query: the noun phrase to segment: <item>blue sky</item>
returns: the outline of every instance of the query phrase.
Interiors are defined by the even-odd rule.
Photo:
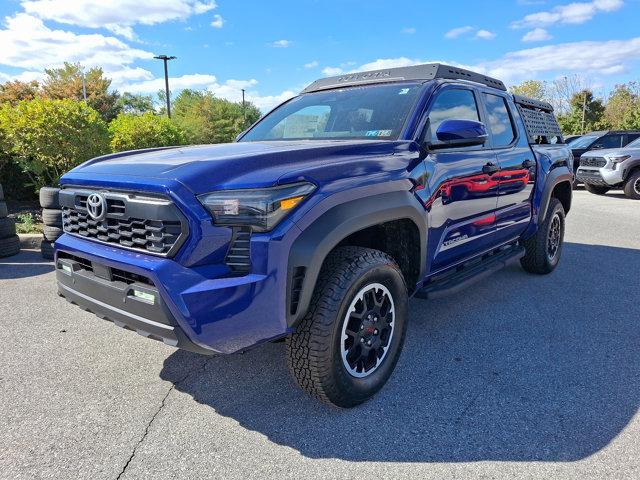
[[[163,86],[161,62],[152,59],[153,55],[164,53],[179,57],[169,65],[173,93],[182,88],[208,89],[222,97],[238,101],[241,87],[247,90],[249,99],[265,110],[299,91],[314,79],[328,74],[432,61],[442,61],[479,70],[513,84],[529,78],[549,80],[575,72],[584,76],[596,90],[605,91],[617,83],[640,79],[640,0],[586,0],[577,2],[533,0],[430,2],[426,1],[288,0],[257,1],[159,0],[148,2],[137,0],[5,0],[0,3],[0,80],[41,78],[43,69],[68,61],[102,66],[120,92],[154,93]]]

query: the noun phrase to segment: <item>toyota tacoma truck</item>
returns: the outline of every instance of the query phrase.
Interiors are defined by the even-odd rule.
[[[469,289],[472,283],[518,260],[525,271],[543,275],[554,271],[561,257],[566,214],[571,208],[573,173],[571,151],[565,146],[550,104],[509,94],[501,80],[440,63],[356,73],[320,79],[260,119],[233,143],[143,150],[106,155],[86,162],[62,177],[60,197],[65,232],[54,245],[58,294],[103,319],[169,345],[204,354],[232,354],[266,342],[285,340],[289,368],[300,387],[322,400],[341,407],[354,407],[373,396],[390,377],[400,354],[408,323],[408,299],[412,296],[429,299]]]
[[[626,196],[631,199],[640,200],[640,137],[622,148],[589,151],[580,157],[580,163],[577,173],[577,179],[584,183],[586,189],[593,194],[603,195],[611,189],[622,188]]]

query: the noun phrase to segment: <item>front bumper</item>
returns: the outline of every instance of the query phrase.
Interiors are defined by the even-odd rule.
[[[162,341],[167,344],[200,353],[215,354],[236,352],[290,333],[286,320],[284,275],[275,275],[276,266],[266,267],[267,274],[250,274],[239,277],[216,277],[215,267],[209,266],[187,268],[174,260],[146,255],[86,240],[65,234],[56,241],[56,268],[59,293],[68,300],[120,326],[133,330],[146,337]],[[135,296],[134,290],[144,291],[158,300],[151,303]],[[265,246],[258,245],[251,249],[264,253]],[[274,242],[272,249],[277,251],[281,246]],[[122,274],[127,274],[131,279],[123,281]],[[119,273],[111,276],[110,271]]]
[[[605,167],[601,168],[596,168],[582,167],[582,166],[578,168],[577,175],[578,180],[584,183],[599,186],[613,186],[622,182],[622,171],[620,168],[613,170]]]

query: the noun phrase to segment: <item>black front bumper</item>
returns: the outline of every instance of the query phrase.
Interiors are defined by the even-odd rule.
[[[59,255],[56,261],[56,273],[58,293],[73,304],[121,327],[132,330],[145,337],[161,341],[168,345],[198,353],[209,354],[214,353],[197,345],[191,341],[177,324],[156,288],[150,281],[122,271],[113,271],[109,268],[78,257],[67,256],[63,257]],[[135,292],[140,292],[148,298],[139,298]]]

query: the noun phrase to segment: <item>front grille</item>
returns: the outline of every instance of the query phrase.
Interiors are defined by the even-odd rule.
[[[607,162],[604,158],[598,157],[582,157],[580,161],[580,166],[592,167],[601,168],[605,166]]]
[[[174,254],[187,237],[187,221],[172,202],[165,198],[133,193],[67,188],[60,191],[60,197],[64,232],[108,244],[152,254],[166,256]],[[88,197],[97,192],[104,201],[105,214],[96,218],[89,213],[87,203]]]

